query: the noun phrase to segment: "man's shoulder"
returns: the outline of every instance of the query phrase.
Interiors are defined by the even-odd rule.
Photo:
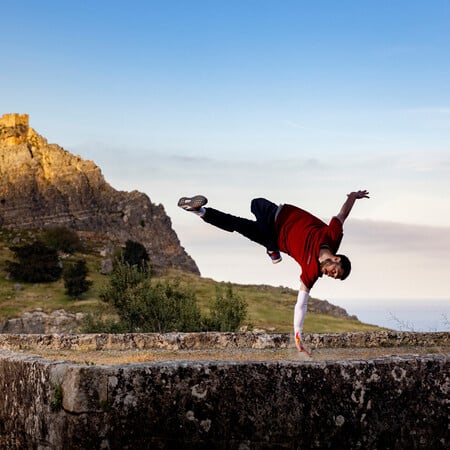
[[[341,220],[336,216],[333,216],[328,225],[328,228],[333,231],[334,234],[343,232],[343,224]]]
[[[318,271],[318,267],[313,269],[310,267],[305,267],[305,269],[302,265],[302,272],[300,276],[302,283],[306,286],[308,290],[312,289],[314,285],[321,275],[319,269]]]

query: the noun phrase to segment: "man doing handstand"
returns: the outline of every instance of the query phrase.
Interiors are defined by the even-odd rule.
[[[205,207],[208,199],[202,195],[180,198],[178,206],[199,215],[204,221],[217,227],[230,232],[236,231],[251,240],[264,246],[273,263],[279,263],[282,258],[280,252],[290,255],[301,267],[300,286],[294,311],[294,333],[296,345],[299,351],[309,354],[302,344],[302,332],[310,290],[318,279],[324,275],[337,279],[345,280],[351,271],[351,261],[344,255],[337,253],[343,234],[343,224],[357,199],[369,198],[369,193],[365,189],[349,193],[346,200],[338,214],[332,218],[328,225],[307,211],[292,205],[277,205],[264,198],[256,198],[251,201],[251,211],[255,216],[256,220],[250,220],[225,213],[213,208]]]

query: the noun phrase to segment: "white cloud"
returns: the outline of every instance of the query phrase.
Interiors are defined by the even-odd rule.
[[[352,217],[432,225],[450,225],[450,152],[404,152],[354,155],[341,153],[329,157],[311,152],[303,152],[296,157],[284,157],[281,151],[271,159],[258,158],[250,159],[244,154],[239,158],[230,158],[226,155],[205,157],[189,154],[166,154],[152,150],[126,151],[99,146],[95,154],[79,153],[85,158],[94,160],[101,168],[108,182],[118,189],[144,191],[155,201],[168,206],[168,212],[178,196],[201,192],[210,197],[214,204],[238,214],[247,214],[250,199],[257,196],[264,196],[276,202],[297,204],[326,219],[336,213],[345,199],[345,194],[355,189],[368,189],[371,193],[371,200],[358,203],[352,212]]]
[[[390,253],[403,254],[404,258],[408,258],[411,254],[425,258],[438,259],[450,257],[450,226],[448,227],[441,227],[418,225],[381,221],[350,219],[345,225],[346,232],[350,235],[352,240],[356,245],[360,245],[367,248],[369,252],[374,252],[384,254]],[[450,268],[450,258],[449,259],[449,270]]]

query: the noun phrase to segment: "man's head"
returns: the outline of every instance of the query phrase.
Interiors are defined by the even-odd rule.
[[[323,274],[330,277],[337,279],[345,280],[351,272],[351,263],[347,256],[341,254],[337,254],[325,260],[320,263],[320,269]]]

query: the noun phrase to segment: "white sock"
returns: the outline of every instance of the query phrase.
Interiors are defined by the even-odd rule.
[[[201,217],[206,213],[206,209],[204,207],[200,207],[198,210],[190,211],[193,213]]]

